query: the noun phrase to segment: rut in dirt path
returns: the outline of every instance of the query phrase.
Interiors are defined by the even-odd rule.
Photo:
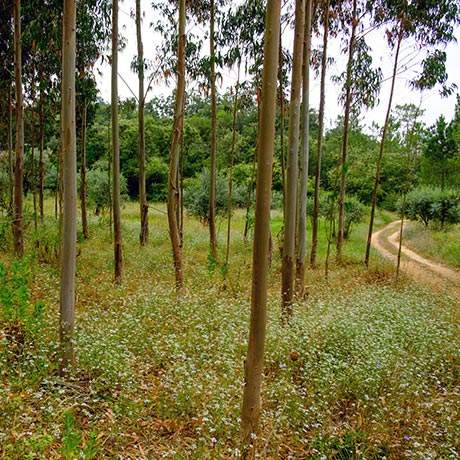
[[[401,270],[407,274],[422,281],[439,286],[440,282],[447,283],[456,288],[460,288],[460,272],[433,261],[425,258],[403,245],[401,251],[404,256],[401,260]],[[382,229],[373,233],[372,240],[372,244],[377,251],[384,257],[397,263],[397,255],[399,244],[399,234],[400,220],[391,223]]]

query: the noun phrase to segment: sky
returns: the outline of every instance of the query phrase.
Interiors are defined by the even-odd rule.
[[[432,125],[439,116],[444,115],[448,121],[453,117],[456,99],[455,94],[447,98],[441,98],[439,90],[435,89],[421,93],[410,89],[408,82],[415,74],[417,66],[399,74],[396,81],[393,106],[406,103],[412,103],[424,109],[423,120],[428,126]],[[121,99],[133,97],[131,91],[137,92],[137,75],[131,71],[130,66],[133,58],[137,53],[136,30],[130,8],[134,7],[134,2],[124,1],[120,6],[119,20],[120,24],[120,32],[126,40],[126,47],[119,53],[119,74],[123,77],[119,81],[119,95]],[[382,69],[384,82],[379,95],[380,104],[373,108],[362,113],[362,123],[369,128],[374,122],[383,125],[390,89],[390,80],[393,64],[393,56],[389,50],[382,30],[368,34],[367,43],[371,47],[374,65]],[[329,80],[326,86],[326,128],[333,126],[337,117],[344,112],[338,101],[339,86],[331,81],[330,78],[343,72],[346,66],[346,57],[339,39],[333,39],[329,41],[328,54],[335,60],[327,69]],[[156,20],[150,1],[145,1],[143,5],[144,13],[142,28],[145,59],[153,60],[157,58],[156,52],[161,40],[160,36],[151,29],[150,24]],[[446,47],[449,82],[456,83],[460,89],[460,44],[453,42]],[[97,77],[99,90],[104,100],[110,100],[110,92],[111,70],[109,64],[99,64],[98,69],[100,73]],[[403,42],[400,55],[400,63],[421,61],[422,54],[418,53],[413,44]],[[167,85],[162,82],[155,82],[147,97],[149,101],[153,96],[168,95],[173,91],[174,83]],[[224,91],[236,82],[236,70],[224,70],[222,82],[219,86],[219,91]],[[311,81],[310,102],[313,108],[319,108],[319,76]],[[283,46],[288,47],[292,50],[292,31],[287,30],[283,36]],[[314,37],[313,46],[321,41],[321,37]],[[455,33],[456,38],[460,41],[460,26]]]

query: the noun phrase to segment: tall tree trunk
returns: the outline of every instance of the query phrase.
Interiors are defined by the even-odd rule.
[[[300,120],[303,48],[305,32],[304,28],[305,20],[305,0],[296,0],[294,42],[289,123],[289,130],[286,193],[286,212],[284,224],[284,238],[282,268],[282,312],[284,320],[288,320],[292,313],[292,304],[294,292],[296,224],[297,206],[298,162]]]
[[[13,210],[14,206],[14,180],[15,182],[14,174],[13,151],[13,108],[12,101],[11,88],[9,88],[8,93],[8,151],[9,178],[9,215],[12,217],[14,214]]]
[[[146,193],[145,157],[145,124],[144,117],[145,111],[144,76],[144,55],[142,38],[141,21],[142,12],[140,0],[136,0],[136,27],[137,39],[138,61],[138,85],[139,83],[138,94],[139,107],[138,114],[138,130],[139,134],[138,138],[139,160],[139,196],[141,229],[140,234],[140,243],[142,247],[148,243],[148,207]]]
[[[327,61],[327,51],[329,27],[329,0],[326,0],[324,5],[323,24],[324,28],[323,37],[323,50],[321,66],[320,100],[318,127],[317,154],[317,159],[315,179],[314,197],[312,215],[312,239],[310,261],[312,268],[316,268],[318,237],[319,209],[321,170],[321,163],[323,148],[324,116],[325,106],[325,92]]]
[[[112,163],[111,137],[111,107],[108,115],[107,138],[107,162],[108,160],[107,168],[108,190],[112,190],[112,181],[111,177]],[[112,236],[113,226],[113,212],[112,201],[110,198],[109,203],[109,225],[110,233]]]
[[[87,118],[87,105],[86,100],[83,100],[82,110],[81,143],[81,158],[80,181],[80,200],[81,204],[82,224],[82,229],[84,238],[87,239],[89,238],[89,233],[87,213],[87,192],[86,171],[87,167],[86,148],[86,140]]]
[[[285,107],[284,94],[283,71],[283,57],[282,40],[281,27],[280,29],[279,57],[278,81],[279,79],[279,93],[280,115],[280,157],[282,181],[283,205],[283,222],[286,215],[286,166],[285,143]]]
[[[62,153],[64,169],[63,174],[63,215],[60,287],[60,325],[61,357],[61,372],[65,372],[74,361],[73,335],[75,318],[75,285],[76,263],[76,246],[77,190],[76,129],[75,108],[75,71],[76,49],[76,7],[75,0],[64,0],[63,29],[62,74]]]
[[[303,55],[303,75],[302,98],[302,128],[301,137],[302,141],[299,165],[299,182],[297,235],[298,239],[297,244],[296,279],[296,292],[299,297],[304,296],[305,292],[306,241],[307,213],[307,198],[309,158],[309,117],[310,105],[309,101],[310,81],[311,32],[312,4],[312,0],[306,0],[305,23],[305,31]]]
[[[371,201],[371,209],[368,233],[365,256],[365,260],[364,261],[367,268],[369,266],[370,250],[371,246],[374,220],[377,201],[377,196],[380,178],[385,143],[391,111],[398,64],[401,44],[403,36],[404,19],[401,19],[394,61],[391,87],[387,110],[380,143],[379,154],[377,161],[376,170]]]
[[[44,150],[45,134],[45,119],[44,104],[43,91],[44,90],[40,89],[40,122],[39,133],[40,139],[39,162],[39,208],[40,220],[43,224],[44,216],[44,196],[45,174]]]
[[[168,199],[167,204],[169,231],[172,247],[176,281],[176,288],[181,291],[184,287],[184,281],[182,252],[179,229],[179,222],[177,221],[178,189],[177,176],[179,165],[181,140],[183,133],[184,116],[185,94],[185,52],[186,40],[185,33],[186,19],[185,0],[180,0],[179,5],[178,31],[177,68],[177,85],[174,116],[174,122],[172,139],[170,152],[168,182]]]
[[[238,63],[238,73],[237,82],[235,86],[235,91],[233,105],[232,130],[232,143],[229,157],[228,178],[228,190],[227,213],[227,235],[226,244],[225,267],[225,278],[226,280],[228,269],[230,252],[231,232],[231,222],[233,206],[233,198],[232,194],[233,190],[233,172],[237,135],[237,125],[238,103],[240,80],[240,76],[241,60]]]
[[[355,44],[356,30],[358,25],[357,10],[357,0],[353,0],[353,7],[351,23],[351,32],[349,44],[349,51],[346,75],[346,84],[345,107],[343,131],[342,146],[340,162],[340,183],[338,205],[338,229],[336,245],[336,259],[339,264],[342,262],[342,248],[344,240],[344,235],[345,213],[344,207],[346,188],[346,163],[348,151],[350,114],[352,101],[352,67]]]
[[[276,105],[276,82],[277,78],[280,23],[280,0],[268,0],[267,4],[264,47],[264,64],[262,84],[262,106],[259,130],[257,181],[255,219],[255,235],[253,243],[253,263],[252,280],[251,311],[248,347],[245,365],[245,381],[243,397],[241,420],[241,428],[243,455],[248,457],[252,451],[250,447],[254,442],[253,435],[258,431],[261,408],[261,388],[263,373],[263,364],[266,328],[266,311],[269,263],[270,209],[272,173],[275,131]]]
[[[210,76],[211,98],[211,137],[210,168],[210,186],[209,219],[210,243],[210,252],[213,259],[217,261],[217,248],[216,225],[216,187],[217,165],[217,113],[216,90],[215,54],[215,0],[210,0],[210,36],[209,40],[210,46]]]
[[[14,252],[17,257],[22,257],[24,253],[24,238],[23,209],[23,181],[24,159],[24,128],[23,105],[22,70],[22,46],[21,23],[21,0],[14,0],[14,54],[15,76],[16,108],[16,142],[15,149],[14,194],[14,211],[13,224]]]
[[[257,159],[255,153],[252,160],[252,170],[251,175],[250,182],[248,186],[248,199],[246,208],[245,225],[244,229],[243,238],[244,242],[247,243],[248,236],[249,232],[250,222],[250,213],[252,205],[252,200],[255,182],[256,176],[256,171]],[[258,132],[256,142],[256,151],[258,150],[259,146],[260,139],[259,139],[261,111],[260,104],[261,106],[260,83],[256,77],[256,90],[257,110],[257,114]]]
[[[113,204],[114,246],[115,274],[115,283],[121,285],[123,269],[122,243],[121,228],[120,191],[120,162],[119,139],[118,102],[118,0],[113,0],[112,5],[112,78],[111,101],[112,125],[113,173],[113,196],[112,200]]]
[[[37,205],[36,175],[35,164],[35,122],[34,99],[34,91],[32,91],[31,117],[31,184],[33,200],[33,211],[34,227],[36,231],[38,225],[37,218],[38,220]],[[33,87],[33,81],[32,84]]]

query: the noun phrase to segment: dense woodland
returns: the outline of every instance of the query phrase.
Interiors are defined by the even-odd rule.
[[[455,75],[448,75],[446,46],[457,42],[460,20],[460,2],[451,0],[297,0],[293,1],[161,0],[0,0],[0,457],[5,458],[322,458],[341,459],[458,458],[460,454],[458,415],[459,400],[460,188],[460,96]],[[452,118],[440,113],[432,127],[425,122],[429,104],[422,103],[426,93],[457,102]],[[119,73],[119,58],[128,40],[137,42],[130,78]],[[382,69],[369,44],[370,34],[379,34],[393,65]],[[111,69],[111,101],[104,101],[97,84],[102,63]],[[154,44],[145,42],[142,27],[147,9],[154,12],[152,28],[160,39]],[[325,98],[332,85],[339,88],[338,112],[327,114]],[[394,98],[398,84],[421,96],[418,105]],[[333,76],[337,66],[330,42],[338,43],[346,66]],[[381,124],[366,122],[369,110],[379,110]],[[153,96],[155,87],[168,84],[169,96]],[[120,27],[119,14],[129,14],[132,28]],[[310,104],[313,82],[319,94],[319,107]],[[121,84],[130,90],[130,98],[119,98]]]

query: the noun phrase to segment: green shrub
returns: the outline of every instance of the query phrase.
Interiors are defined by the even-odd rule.
[[[400,212],[404,214],[408,218],[422,222],[427,227],[432,221],[443,229],[446,225],[460,223],[460,192],[452,190],[442,190],[438,188],[421,187],[410,192],[407,196],[405,202],[402,199],[399,204]]]
[[[184,203],[187,210],[193,215],[199,218],[203,223],[207,223],[209,219],[210,174],[209,169],[204,169],[199,176],[186,180],[184,191]],[[217,215],[223,215],[227,212],[228,206],[228,180],[223,174],[218,174],[216,180],[216,211]],[[244,186],[234,183],[232,193],[232,201],[233,207],[242,207],[246,205],[247,199],[247,191]]]
[[[5,345],[2,349],[2,355],[9,361],[16,361],[22,358],[25,353],[33,346],[35,341],[39,339],[43,324],[43,313],[44,305],[40,302],[35,303],[31,302],[29,290],[28,286],[30,278],[29,262],[25,260],[13,262],[9,270],[0,262],[0,327],[4,332]]]
[[[95,167],[87,172],[88,198],[89,203],[94,206],[96,215],[99,215],[101,211],[103,211],[109,207],[111,202],[111,185],[109,181],[107,169],[96,163]],[[126,200],[127,194],[127,183],[125,178],[122,174],[120,177],[120,190],[122,198]]]

